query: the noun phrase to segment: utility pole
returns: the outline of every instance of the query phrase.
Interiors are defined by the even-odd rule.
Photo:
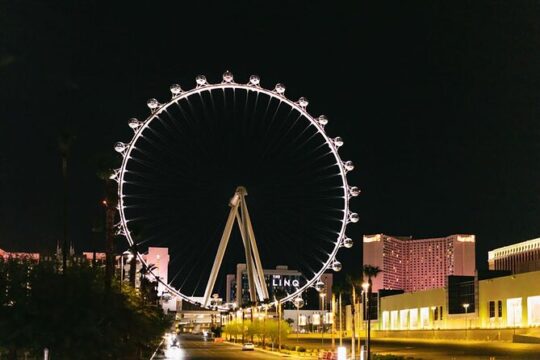
[[[343,341],[343,335],[342,316],[342,295],[340,291],[339,298],[339,336],[340,346],[343,346],[342,339]]]
[[[355,328],[356,327],[355,320],[355,316],[356,310],[355,312],[356,302],[356,294],[354,284],[352,286],[352,302],[351,306],[352,320],[352,326],[351,347],[351,359],[355,359],[356,355],[355,350],[355,335],[356,337]]]
[[[278,322],[278,352],[282,351],[281,350],[281,304],[278,300],[277,302]]]
[[[332,293],[331,313],[331,318],[332,324],[331,322],[332,328],[331,327],[332,334],[332,349],[336,348],[335,347],[335,300],[335,295],[336,294]]]

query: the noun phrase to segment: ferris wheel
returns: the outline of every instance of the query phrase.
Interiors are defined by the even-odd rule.
[[[202,75],[197,76],[195,87],[187,91],[177,84],[170,85],[171,99],[162,103],[155,99],[148,100],[149,115],[145,120],[129,119],[129,126],[134,132],[130,142],[117,142],[113,148],[122,156],[121,167],[110,177],[118,182],[119,210],[118,235],[125,236],[130,246],[168,246],[171,250],[173,278],[162,284],[172,293],[186,301],[209,307],[208,299],[216,284],[234,221],[238,221],[244,249],[233,261],[245,260],[247,264],[252,300],[263,301],[269,298],[262,267],[284,264],[301,272],[303,281],[274,299],[279,302],[298,301],[300,295],[310,287],[322,292],[325,286],[320,277],[328,270],[341,271],[342,265],[338,258],[339,249],[353,247],[353,240],[346,235],[347,225],[359,222],[359,215],[349,208],[349,200],[359,195],[360,189],[347,183],[347,173],[355,169],[352,161],[343,161],[338,153],[343,141],[341,137],[330,137],[326,131],[329,120],[325,115],[313,116],[307,111],[308,101],[304,96],[293,102],[285,96],[285,86],[279,82],[272,90],[262,87],[259,76],[252,75],[247,83],[237,83],[231,72],[226,71],[220,82],[211,83]],[[247,190],[250,194],[251,217],[247,211]],[[231,210],[223,225],[226,206]],[[218,245],[219,233],[225,228]],[[146,265],[143,255],[137,257]],[[204,290],[203,301],[198,300]]]

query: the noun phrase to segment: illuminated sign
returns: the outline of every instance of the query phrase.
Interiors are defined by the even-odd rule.
[[[272,280],[272,286],[275,287],[288,287],[292,286],[297,288],[301,285],[298,279],[292,279],[278,277],[274,276]]]

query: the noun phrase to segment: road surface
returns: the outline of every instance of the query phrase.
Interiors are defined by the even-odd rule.
[[[373,344],[372,351],[381,354],[391,354],[425,360],[540,360],[539,348],[534,346],[525,346],[521,349],[517,350],[504,349],[504,347],[496,349],[492,348],[470,347],[459,345],[454,346],[441,344],[424,344],[401,342],[392,342],[378,341]],[[241,346],[228,343],[215,343],[211,341],[204,341],[202,336],[191,336],[183,335],[176,338],[180,347],[169,349],[165,354],[156,356],[153,360],[209,359],[281,359],[278,355],[260,351],[242,351]],[[320,346],[320,340],[310,339],[305,339],[300,341],[299,345],[311,348]],[[287,346],[296,344],[295,339],[287,339]],[[349,341],[343,344],[349,345]],[[330,345],[328,341],[325,345]]]
[[[153,360],[171,359],[169,360],[190,359],[281,359],[278,356],[259,351],[242,351],[240,346],[227,343],[215,343],[212,341],[204,341],[202,336],[193,336],[183,335],[177,337],[179,346],[178,348],[171,348],[165,351],[165,354],[156,356]]]

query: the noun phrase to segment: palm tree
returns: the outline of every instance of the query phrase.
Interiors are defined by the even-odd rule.
[[[130,246],[129,250],[131,253],[131,257],[129,273],[129,282],[132,287],[135,288],[136,274],[137,257],[138,251],[138,247],[136,242],[135,242]]]
[[[118,202],[117,187],[117,183],[110,178],[113,173],[114,165],[118,163],[118,158],[106,155],[99,156],[97,176],[105,182],[105,198],[102,202],[105,207],[105,222],[106,244],[106,268],[105,285],[107,289],[110,289],[114,272],[115,265],[114,246],[114,241],[115,233],[114,226]]]
[[[351,289],[350,294],[349,292],[350,298],[351,307],[352,327],[351,346],[351,350],[352,358],[355,358],[355,353],[356,349],[355,345],[356,335],[356,308],[359,300],[356,294],[357,286],[358,282],[349,275],[346,276],[346,281],[349,285]]]
[[[371,321],[371,302],[372,288],[373,284],[372,279],[378,277],[376,276],[383,271],[377,266],[366,264],[363,268],[363,273],[365,278],[367,278],[369,286],[368,286],[366,302],[367,321],[368,325],[367,334],[367,360],[370,360],[370,335],[371,325],[370,327]]]
[[[139,272],[140,274],[140,294],[144,304],[146,304],[148,300],[152,303],[157,304],[157,281],[153,282],[150,281],[147,276],[153,273],[153,271],[157,269],[157,265],[151,264],[147,265],[143,264]]]
[[[350,294],[348,287],[345,282],[341,281],[337,281],[333,283],[332,289],[332,293],[338,295],[338,309],[337,314],[338,312],[339,330],[339,334],[340,346],[342,346],[343,331],[342,316],[342,296],[345,295]]]
[[[75,137],[71,132],[64,130],[61,133],[58,139],[58,148],[62,161],[63,192],[63,235],[61,251],[62,251],[62,270],[64,274],[67,267],[67,255],[69,250],[68,245],[68,174],[68,159],[71,152],[71,148]]]
[[[363,268],[363,273],[364,277],[367,277],[369,285],[369,289],[373,288],[372,287],[372,279],[377,277],[380,272],[381,274],[382,270],[377,266],[375,266],[366,264]]]

